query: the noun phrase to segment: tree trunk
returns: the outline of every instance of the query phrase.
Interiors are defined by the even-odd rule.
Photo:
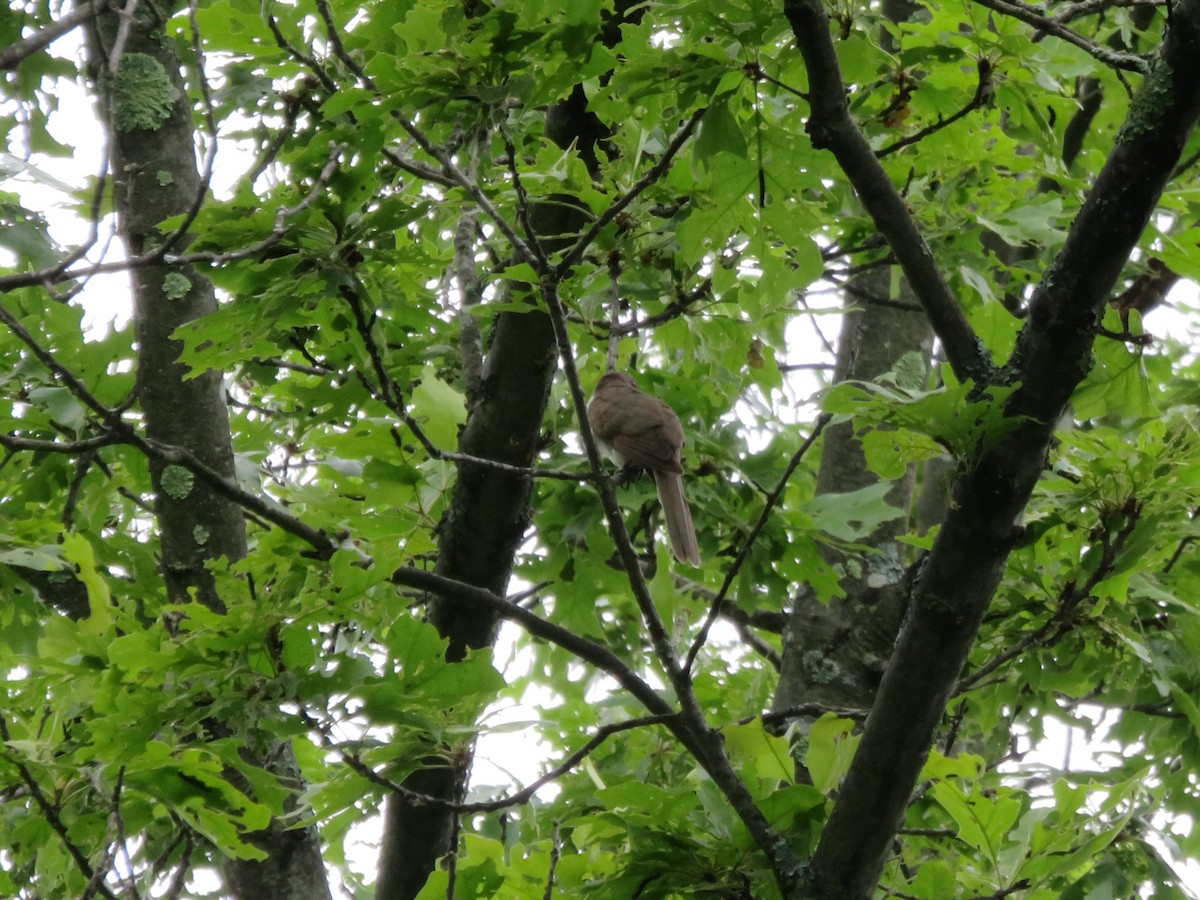
[[[90,62],[111,136],[114,195],[127,254],[134,257],[150,252],[167,238],[157,227],[162,220],[188,212],[203,191],[195,160],[192,112],[180,75],[180,63],[154,9],[142,6],[126,20],[111,12],[99,16],[90,34]],[[177,361],[182,344],[170,337],[176,328],[216,310],[214,289],[206,277],[189,267],[155,264],[132,269],[135,324],[139,350],[138,393],[148,438],[187,449],[209,468],[234,481],[234,459],[221,373],[212,370],[185,381],[187,369]],[[180,467],[151,460],[164,579],[169,603],[188,603],[192,596],[216,611],[225,610],[208,565],[240,559],[247,551],[246,529],[240,508]],[[330,895],[315,828],[291,829],[275,819],[265,831],[248,838],[268,855],[263,862],[231,858],[221,862],[230,896],[247,900],[269,897],[291,900],[327,900]],[[254,760],[298,793],[301,781],[288,745],[280,745],[264,760]],[[222,723],[210,723],[219,732]]]
[[[833,707],[870,708],[903,616],[907,593],[906,564],[898,536],[908,530],[908,515],[881,525],[866,541],[875,552],[851,555],[829,552],[830,562],[841,568],[840,584],[846,595],[824,604],[809,592],[797,595],[784,636],[781,674],[773,705],[777,711],[812,702]],[[892,370],[906,357],[912,360],[915,374],[927,374],[933,333],[923,312],[884,305],[870,300],[887,299],[892,270],[880,267],[855,280],[847,303],[860,309],[846,314],[839,340],[834,381],[873,380]],[[870,471],[852,423],[842,423],[826,429],[817,481],[818,494],[853,491],[877,482],[879,477]],[[912,507],[915,475],[911,465],[906,475],[894,482],[887,496],[889,504],[907,512]],[[803,735],[815,717],[801,717],[797,722]],[[912,300],[906,284],[902,283],[899,300]]]
[[[482,372],[482,383],[470,392],[477,395],[460,440],[460,452],[523,467],[531,466],[536,458],[540,431],[557,365],[557,349],[550,318],[536,303],[529,286],[514,283],[506,288],[515,296],[529,294],[530,310],[498,314]],[[467,463],[460,463],[453,498],[439,528],[438,574],[505,595],[516,552],[530,524],[530,478]],[[376,897],[380,900],[412,900],[424,885],[438,860],[453,850],[454,813],[444,806],[416,803],[396,794],[388,799]],[[568,98],[547,110],[547,133],[563,150],[573,145],[594,173],[597,148],[607,130],[589,110],[583,90],[577,86]],[[468,651],[493,645],[500,620],[491,613],[432,598],[429,619],[449,641],[448,660],[461,660]],[[530,204],[530,221],[536,237],[548,256],[568,247],[587,219],[572,197],[559,196]],[[454,755],[453,765],[444,751],[406,779],[404,787],[448,801],[460,801],[465,792],[471,753]],[[619,4],[618,15],[611,19],[606,40],[615,41],[619,34],[614,30],[626,4]]]

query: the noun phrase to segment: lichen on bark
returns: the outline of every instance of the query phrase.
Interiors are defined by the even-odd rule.
[[[122,56],[113,80],[111,93],[114,124],[120,132],[130,132],[142,130],[155,131],[169,119],[178,94],[166,70],[156,58],[142,53],[127,53]]]

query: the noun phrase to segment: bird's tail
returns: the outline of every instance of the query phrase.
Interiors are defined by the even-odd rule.
[[[700,558],[696,536],[689,507],[684,494],[682,477],[677,474],[659,471],[654,472],[659,497],[666,521],[668,533],[673,552],[677,559],[695,566],[700,565]]]

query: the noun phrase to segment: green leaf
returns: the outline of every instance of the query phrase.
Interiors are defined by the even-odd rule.
[[[801,508],[812,518],[813,526],[838,540],[853,541],[866,537],[882,524],[899,518],[906,513],[886,503],[886,496],[892,487],[886,483],[878,483],[848,493],[818,495],[805,502]]]
[[[422,371],[419,385],[413,390],[411,404],[412,414],[435,445],[444,450],[457,448],[459,429],[466,421],[465,401],[462,395],[437,376],[433,368],[428,366]]]
[[[759,718],[747,724],[727,727],[722,732],[727,747],[736,760],[742,761],[751,777],[768,779],[776,784],[791,782],[794,777],[794,766],[788,748],[788,743],[784,738],[769,734]]]
[[[0,550],[0,563],[6,565],[34,569],[40,571],[61,571],[64,567],[65,560],[60,545],[55,545],[33,546],[13,546]],[[14,539],[6,535],[0,535],[0,541],[8,542]]]
[[[986,856],[993,866],[997,866],[999,852],[1006,836],[1015,824],[1022,810],[1021,802],[1008,791],[997,792],[994,796],[983,796],[974,792],[966,793],[955,781],[939,780],[931,786],[931,795],[952,817],[958,827],[958,837]]]
[[[82,430],[87,419],[84,408],[78,399],[66,388],[50,387],[39,387],[29,391],[29,399],[44,409],[54,422],[76,433]]]
[[[841,719],[827,713],[814,722],[809,731],[807,749],[804,756],[805,764],[814,786],[825,795],[829,795],[835,791],[848,770],[859,740],[858,736],[853,734],[854,724],[851,720]]]
[[[715,98],[703,115],[695,145],[694,155],[698,162],[707,162],[720,153],[727,153],[744,159],[747,155],[747,146],[738,123],[729,106],[729,95]]]
[[[80,626],[82,632],[97,635],[109,634],[115,626],[111,604],[111,595],[104,577],[98,572],[92,545],[84,536],[75,534],[64,534],[62,542],[62,551],[64,559],[75,565],[76,576],[86,586],[90,613]]]

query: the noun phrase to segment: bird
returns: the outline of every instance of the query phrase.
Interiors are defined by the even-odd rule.
[[[650,470],[654,477],[673,553],[679,561],[695,566],[700,566],[700,556],[691,514],[683,489],[681,454],[684,443],[683,428],[678,416],[666,402],[639,389],[634,378],[624,372],[609,371],[599,379],[587,409],[588,420],[600,450],[618,466]]]

